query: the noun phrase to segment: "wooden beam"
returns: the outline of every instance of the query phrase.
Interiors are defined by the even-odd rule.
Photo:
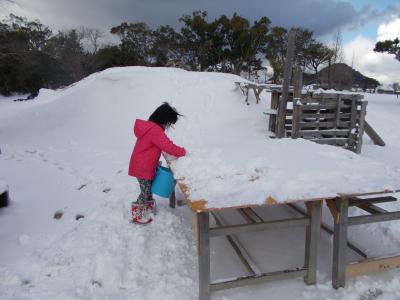
[[[361,256],[365,258],[367,258],[367,254],[364,252],[352,242],[348,241],[347,244],[348,247]],[[287,204],[287,206],[289,206],[291,208],[304,216],[309,216],[305,210],[298,206],[294,204]],[[333,230],[330,226],[323,222],[321,222],[321,228],[329,234],[332,235],[334,231]]]
[[[277,131],[277,138],[283,138],[285,134],[285,130],[284,126],[286,117],[287,101],[289,97],[289,89],[291,78],[293,60],[296,34],[296,30],[292,28],[289,32],[288,39],[288,47],[287,49],[284,70],[284,77],[282,89],[282,96],[280,101]]]
[[[370,259],[359,262],[349,264],[346,268],[346,277],[354,277],[366,274],[373,272],[377,272],[395,268],[400,268],[400,256],[394,256],[392,257],[381,258],[375,259]]]
[[[300,99],[302,95],[303,79],[303,72],[301,67],[299,66],[297,66],[295,70],[294,87],[294,91],[293,95],[294,99]]]
[[[286,270],[260,274],[259,275],[247,276],[236,278],[232,280],[212,282],[211,285],[211,291],[218,291],[218,290],[234,288],[251,284],[255,284],[285,279],[296,278],[306,275],[307,271],[306,269],[300,269]]]
[[[365,122],[365,132],[371,139],[374,143],[375,145],[384,146],[385,146],[385,142],[383,140],[379,135],[366,120]]]
[[[336,289],[340,287],[344,287],[346,280],[346,261],[347,235],[348,213],[348,198],[342,197],[335,200],[336,205],[338,212],[337,217],[334,221],[333,250],[332,261],[332,286]]]
[[[355,153],[361,153],[362,145],[362,141],[365,128],[365,124],[366,108],[368,103],[367,101],[363,101],[361,104],[361,109],[359,118],[358,137],[356,146]]]
[[[357,205],[369,203],[370,204],[375,203],[379,203],[394,202],[398,199],[392,196],[383,196],[383,197],[363,198],[354,197],[349,199],[349,206],[357,206]]]
[[[239,240],[235,235],[228,235],[226,237],[228,241],[231,245],[234,250],[243,264],[244,266],[251,275],[260,274],[262,274],[260,270],[256,265],[249,253]],[[216,222],[218,226],[227,226],[228,224],[220,214],[216,212],[211,212],[214,217]]]
[[[288,219],[284,219],[264,222],[260,223],[250,224],[243,224],[226,226],[214,228],[210,228],[210,237],[225,235],[229,235],[238,233],[242,233],[260,231],[271,229],[275,229],[282,228],[302,226],[309,225],[310,221],[309,218],[292,218]]]
[[[355,207],[357,207],[372,214],[385,213],[389,212],[388,211],[383,209],[379,207],[369,203],[364,203],[366,204],[360,204]]]
[[[210,285],[211,281],[210,270],[210,255],[209,216],[209,212],[202,212],[197,214],[197,218],[199,235],[199,243],[198,241],[199,249],[198,261],[199,283],[199,300],[211,300],[211,294]]]
[[[372,223],[382,222],[395,220],[399,220],[400,218],[400,211],[395,211],[397,212],[390,212],[371,215],[367,215],[350,217],[348,219],[348,224],[349,226],[365,224]]]
[[[320,233],[322,206],[322,201],[316,201],[312,202],[306,202],[307,209],[307,213],[310,218],[310,224],[306,228],[305,258],[305,262],[304,266],[307,270],[307,274],[305,275],[304,280],[307,285],[315,284],[316,283],[318,244],[318,238]]]
[[[253,210],[255,209],[249,208],[243,208],[242,211],[246,213],[246,214],[252,221],[252,223],[263,222],[265,221]]]

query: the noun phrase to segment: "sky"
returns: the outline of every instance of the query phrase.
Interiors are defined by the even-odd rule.
[[[152,28],[168,24],[178,29],[180,25],[179,19],[182,15],[189,14],[197,10],[207,11],[209,21],[223,14],[230,16],[235,12],[251,20],[256,20],[263,16],[267,16],[271,21],[273,26],[283,26],[287,28],[294,26],[300,26],[314,31],[316,37],[328,45],[333,43],[335,31],[341,31],[344,61],[365,75],[376,79],[383,83],[389,84],[395,82],[400,82],[400,62],[396,61],[393,55],[372,52],[375,44],[378,40],[392,39],[400,36],[400,1],[390,0],[296,0],[184,0],[31,0],[0,0],[0,20],[12,13],[32,19],[38,19],[43,23],[56,31],[84,26],[102,29],[105,32],[109,32],[110,28],[124,22],[145,22]]]

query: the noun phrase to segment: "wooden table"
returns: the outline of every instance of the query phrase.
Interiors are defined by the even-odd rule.
[[[245,102],[249,105],[248,97],[249,95],[249,90],[252,89],[256,98],[256,103],[258,104],[260,100],[260,95],[263,90],[265,90],[269,89],[270,85],[264,84],[260,84],[248,82],[235,82],[236,86],[240,89],[245,97]]]
[[[388,212],[374,204],[398,200],[389,195],[400,191],[400,190],[385,191],[363,194],[341,194],[336,197],[331,197],[316,199],[305,199],[294,201],[286,201],[278,203],[275,199],[268,197],[263,205],[252,205],[218,208],[208,208],[206,200],[193,201],[189,199],[189,187],[183,182],[177,182],[182,191],[193,214],[193,221],[197,243],[199,283],[199,300],[211,300],[211,293],[215,291],[282,279],[303,277],[306,284],[316,284],[318,241],[321,227],[333,235],[332,285],[334,288],[343,287],[347,278],[365,274],[371,272],[400,267],[400,256],[389,257],[376,259],[369,259],[366,254],[349,242],[347,238],[347,230],[349,226],[400,219],[400,212]],[[305,237],[304,242],[305,254],[303,267],[266,273],[259,270],[251,260],[245,248],[236,237],[235,234],[246,233],[300,226],[305,226]],[[247,270],[249,274],[245,276],[239,276],[234,279],[211,281],[210,264],[210,238],[225,236]],[[255,213],[253,209],[263,207],[267,209],[273,205],[283,205],[293,207],[304,216],[270,221],[264,220]],[[228,209],[237,209],[246,222],[241,224],[226,224],[220,213]],[[323,201],[326,201],[334,219],[334,227],[331,231],[326,224],[321,223],[322,205]],[[346,260],[346,254],[347,246],[364,258],[362,261],[348,264]],[[348,206],[354,206],[370,213],[372,215],[348,217]],[[306,212],[296,209],[296,203],[304,203],[306,207]],[[215,220],[216,226],[210,226],[210,214]]]
[[[332,266],[332,285],[334,288],[345,287],[346,279],[353,277],[373,272],[381,271],[393,268],[400,268],[400,256],[383,257],[375,258],[370,258],[355,262],[347,262],[346,245],[348,241],[347,234],[349,226],[359,225],[371,223],[375,223],[396,220],[400,220],[400,211],[388,212],[375,204],[380,203],[398,201],[392,194],[400,191],[399,189],[393,191],[385,191],[361,194],[343,194],[334,199],[327,200],[327,204],[334,219],[333,257]],[[353,216],[349,216],[348,211],[349,206],[357,207],[369,213],[369,215]]]
[[[266,200],[264,205],[251,205],[221,208],[207,208],[205,200],[193,201],[189,199],[189,187],[183,182],[178,182],[179,187],[185,196],[187,202],[193,214],[193,221],[197,243],[199,282],[199,300],[207,300],[211,299],[211,293],[215,291],[275,280],[292,278],[303,277],[306,284],[315,284],[316,282],[318,239],[321,223],[321,209],[323,199],[311,199],[305,203],[308,212],[301,217],[291,218],[269,221],[264,220],[255,213],[252,209],[255,207],[267,207],[273,205],[287,205],[287,203],[278,204],[273,198],[269,197]],[[253,232],[299,226],[305,226],[305,255],[303,267],[294,269],[286,269],[279,271],[266,273],[259,270],[250,260],[246,250],[240,243],[234,234]],[[249,274],[246,276],[238,276],[236,279],[211,281],[210,266],[210,238],[225,236],[244,265]],[[237,209],[247,222],[243,224],[228,225],[219,213],[226,209]],[[217,226],[210,227],[210,214],[214,218]]]

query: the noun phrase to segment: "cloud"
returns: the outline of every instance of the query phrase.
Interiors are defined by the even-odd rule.
[[[382,24],[378,27],[377,36],[377,40],[380,41],[391,39],[400,38],[400,15],[399,18],[394,18],[391,20],[387,22]]]
[[[387,83],[400,82],[400,74],[399,70],[400,66],[400,62],[395,59],[393,55],[382,53],[377,53],[373,51],[376,41],[372,39],[359,35],[352,41],[343,45],[345,63],[349,65],[353,64],[354,69],[360,71],[363,75],[374,78],[383,83]]]
[[[210,20],[223,14],[230,15],[236,12],[243,16],[252,20],[258,19],[263,16],[270,17],[272,24],[286,27],[299,26],[313,30],[317,36],[333,32],[338,28],[356,28],[378,15],[377,11],[370,6],[366,6],[358,12],[349,1],[323,0],[304,0],[300,1],[286,0],[250,0],[246,1],[238,0],[146,0],[87,0],[83,1],[77,0],[14,0],[19,4],[19,8],[14,5],[9,5],[9,9],[0,13],[0,17],[13,11],[19,15],[40,19],[42,23],[56,29],[74,27],[82,25],[109,29],[123,22],[145,22],[152,27],[168,24],[179,28],[179,18],[196,10],[205,10],[209,12]]]

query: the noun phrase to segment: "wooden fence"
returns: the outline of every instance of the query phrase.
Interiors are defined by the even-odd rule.
[[[289,93],[285,114],[285,136],[295,138],[304,138],[322,144],[326,144],[340,146],[360,154],[362,145],[362,138],[365,128],[365,120],[367,101],[363,101],[363,96],[356,94],[322,93],[323,94],[304,95],[300,98],[293,99],[293,93]],[[270,115],[269,124],[269,131],[276,133],[276,125],[280,115],[279,109],[280,94],[280,90],[272,90],[271,109],[266,113]]]

